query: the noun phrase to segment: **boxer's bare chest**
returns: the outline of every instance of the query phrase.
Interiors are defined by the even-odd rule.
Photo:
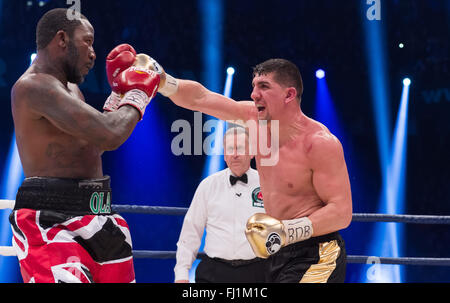
[[[83,140],[76,138],[61,131],[52,125],[46,119],[41,119],[37,121],[28,121],[28,131],[22,132],[18,138],[18,144],[25,173],[34,176],[49,176],[67,178],[93,178],[102,176],[101,152],[94,146]]]
[[[22,164],[26,176],[46,176],[66,178],[94,178],[103,176],[101,157],[102,152],[92,144],[90,144],[86,141],[69,134],[59,129],[44,117],[34,117],[26,107],[22,106],[16,109],[15,114],[15,123],[17,143]],[[77,92],[71,92],[73,95]]]
[[[307,148],[302,140],[299,139],[292,143],[280,147],[277,154],[278,160],[277,165],[268,166],[262,165],[262,156],[256,157],[265,208],[268,214],[280,219],[287,219],[307,215],[313,210],[320,207],[322,203],[317,195],[312,182],[312,170],[310,161],[307,154]]]

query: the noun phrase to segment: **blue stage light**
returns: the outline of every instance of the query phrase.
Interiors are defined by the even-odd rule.
[[[321,69],[318,69],[316,72],[316,77],[319,79],[321,79],[325,77],[325,71]]]
[[[405,195],[405,182],[406,174],[408,111],[410,80],[407,78],[403,80],[403,88],[397,118],[396,124],[390,148],[390,155],[386,169],[386,175],[380,202],[380,213],[397,214],[403,214],[405,209],[404,205]],[[390,257],[402,257],[403,226],[395,223],[378,223],[373,249],[378,251],[372,254],[376,255]],[[375,274],[368,276],[367,282],[401,282],[403,268],[398,265],[385,265],[381,268],[380,265],[373,265],[378,267]]]
[[[8,156],[0,189],[0,198],[5,199],[14,200],[18,189],[24,178],[24,174],[17,147],[15,133],[13,133]],[[16,280],[19,273],[17,263],[17,259],[11,259],[11,257],[0,257],[0,268],[3,268],[0,272],[0,283],[7,282],[17,282]],[[0,213],[0,246],[10,246],[12,237],[10,226],[8,218],[11,211],[9,210],[2,210]],[[30,66],[36,57],[34,52],[30,57]]]
[[[203,38],[204,42],[203,47],[203,61],[206,68],[204,72],[205,76],[203,83],[210,91],[218,92],[221,84],[223,53],[222,54],[223,44],[222,40],[223,34],[223,8],[224,4],[222,0],[198,0],[199,6],[201,11],[202,21]],[[213,152],[207,156],[205,166],[203,170],[203,178],[223,169],[225,165],[223,158],[218,151],[222,146],[222,138],[225,131],[225,122],[214,117],[210,117],[213,119],[206,122],[214,121],[215,123],[213,127],[215,132]],[[227,70],[227,76],[224,91],[225,96],[231,95],[231,83],[234,72],[234,68],[230,67]],[[189,273],[189,280],[195,283],[195,272],[198,262],[194,262]],[[202,253],[204,246],[205,233],[198,251]]]
[[[390,184],[393,178],[392,171],[390,167],[392,162],[392,148],[390,135],[391,125],[390,127],[389,96],[389,91],[387,83],[388,77],[388,61],[386,57],[387,51],[385,44],[384,22],[372,22],[363,17],[363,23],[366,41],[366,49],[372,104],[378,144],[378,151],[380,160],[381,186],[379,209],[379,213],[396,213],[395,202],[392,198],[392,187]],[[377,256],[396,257],[399,255],[399,248],[397,242],[399,236],[398,227],[393,225],[393,223],[378,223],[375,228],[373,239],[368,254]],[[391,265],[387,266],[373,265],[379,269],[376,275],[369,275],[370,269],[364,272],[362,280],[366,282],[402,282],[401,270],[399,265]],[[362,6],[365,12],[365,5]]]
[[[0,190],[2,199],[14,200],[18,189],[24,177],[22,167],[18,153],[15,135],[13,135],[10,146],[5,169],[3,173],[3,179]],[[11,282],[17,282],[18,271],[17,258],[13,259],[12,257],[4,257],[0,256],[0,283]],[[12,233],[8,218],[12,210],[0,210],[0,246],[11,246]]]

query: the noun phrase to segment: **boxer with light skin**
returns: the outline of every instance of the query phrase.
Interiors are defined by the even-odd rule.
[[[247,227],[247,237],[257,255],[266,258],[270,256],[272,266],[269,275],[269,281],[278,282],[343,282],[345,278],[345,245],[337,231],[345,228],[350,224],[352,217],[352,200],[350,183],[342,146],[338,139],[322,124],[306,116],[300,108],[303,89],[302,79],[297,67],[286,59],[270,59],[256,66],[253,75],[251,101],[238,102],[219,94],[210,91],[197,82],[188,80],[176,79],[166,74],[168,81],[160,88],[160,92],[171,99],[176,105],[213,116],[223,120],[261,121],[267,120],[267,126],[271,128],[271,121],[279,121],[279,149],[271,151],[278,154],[278,162],[271,166],[260,165],[265,156],[257,153],[255,158],[260,180],[266,214],[256,215],[249,219]],[[287,265],[288,255],[295,250],[297,258],[308,258],[312,260],[293,268]],[[319,263],[328,265],[315,273]],[[268,130],[267,137],[272,133]]]

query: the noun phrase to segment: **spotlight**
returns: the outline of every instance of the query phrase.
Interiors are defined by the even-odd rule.
[[[398,47],[400,48],[404,48],[404,44],[403,43],[399,43]]]
[[[316,72],[316,77],[319,79],[321,79],[325,77],[325,73],[324,70],[320,69],[319,68]]]
[[[235,69],[232,67],[228,67],[227,70],[227,74],[229,75],[233,75],[235,73]]]
[[[34,53],[30,56],[30,64],[33,63],[33,62],[37,55],[38,54]]]
[[[404,78],[403,81],[403,85],[408,86],[411,84],[411,80],[408,78]]]

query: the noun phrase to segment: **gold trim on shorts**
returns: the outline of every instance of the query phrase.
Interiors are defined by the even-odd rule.
[[[336,240],[322,243],[319,244],[319,262],[310,266],[310,267],[303,276],[299,283],[326,283],[336,267],[336,261],[340,254],[340,248]]]

